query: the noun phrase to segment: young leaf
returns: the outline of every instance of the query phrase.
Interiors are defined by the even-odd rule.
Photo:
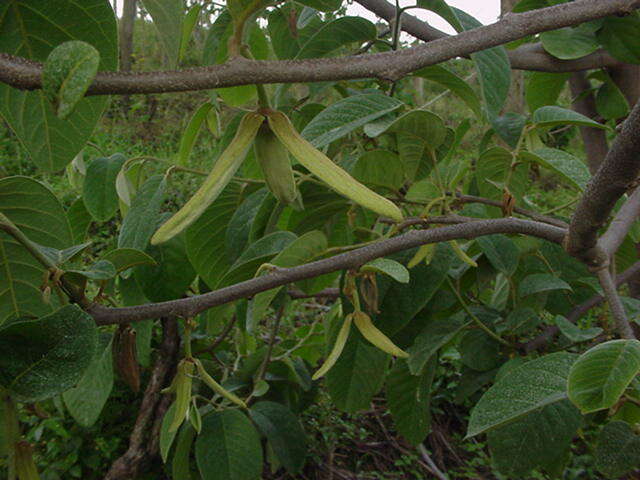
[[[57,116],[64,120],[72,113],[77,104],[83,97],[96,75],[100,61],[100,53],[91,45],[81,41],[70,41],[57,46],[49,55],[43,66],[42,79],[42,88],[44,93],[53,105]]]
[[[587,25],[584,24],[576,27],[567,27],[551,31],[543,32],[540,36],[541,43],[546,51],[557,58],[564,60],[576,59],[590,54],[596,51],[600,47],[592,29]]]
[[[476,239],[478,245],[493,267],[508,277],[512,276],[515,272],[519,263],[520,251],[514,242],[508,236],[496,234],[496,235],[481,236]]]
[[[212,412],[203,418],[202,430],[195,443],[195,455],[199,471],[204,480],[258,480],[261,474],[263,458],[259,435],[254,427],[247,417],[238,410],[230,409],[221,411]]]
[[[143,251],[147,248],[149,241],[152,236],[160,217],[160,211],[165,199],[166,183],[166,177],[163,175],[154,175],[145,182],[135,196],[125,217],[118,238],[118,247],[135,249]]]
[[[584,161],[564,151],[551,148],[542,148],[529,152],[523,152],[521,156],[523,160],[534,162],[552,170],[573,185],[583,191],[586,187],[591,177],[589,170]]]
[[[367,263],[360,268],[361,271],[366,272],[373,272],[387,275],[400,283],[408,283],[410,279],[409,271],[400,263],[394,260],[387,258],[378,258]]]
[[[608,127],[593,120],[581,114],[571,110],[556,106],[544,106],[534,111],[531,122],[540,127],[551,127],[565,125],[573,125],[607,129]]]
[[[215,111],[215,106],[210,102],[206,102],[199,107],[193,115],[183,133],[180,143],[177,162],[178,165],[187,165],[188,161],[190,155],[201,128],[207,117],[213,108]]]
[[[530,274],[521,281],[518,290],[519,297],[524,297],[529,295],[556,290],[567,290],[571,291],[573,289],[566,282],[554,275],[550,274]]]
[[[568,380],[568,392],[569,398],[584,414],[612,407],[617,402],[634,377],[640,373],[640,340],[613,340],[608,342],[597,345],[581,355],[572,367]]]
[[[63,392],[75,385],[82,377],[93,359],[97,341],[97,329],[93,318],[75,305],[67,305],[49,315],[36,320],[16,321],[0,330],[0,350],[3,354],[0,358],[0,385],[11,392],[19,401],[32,402],[43,400]]]

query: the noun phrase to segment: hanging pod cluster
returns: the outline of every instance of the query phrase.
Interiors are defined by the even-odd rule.
[[[338,193],[368,209],[397,221],[402,221],[403,215],[399,208],[392,202],[374,192],[356,180],[325,155],[300,136],[284,113],[278,111],[248,112],[242,119],[234,138],[220,156],[202,185],[186,204],[155,232],[151,240],[152,245],[165,242],[185,229],[197,219],[216,199],[231,180],[245,158],[249,149],[253,143],[256,157],[263,171],[268,188],[281,203],[289,204],[296,199],[297,191],[289,155],[293,155],[300,164]],[[266,116],[268,123],[264,122]]]

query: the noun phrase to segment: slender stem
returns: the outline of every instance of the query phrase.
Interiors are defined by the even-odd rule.
[[[465,311],[472,319],[477,325],[480,328],[492,338],[504,345],[511,347],[512,345],[507,341],[494,332],[488,327],[471,311],[455,286],[452,281],[448,276],[447,280],[451,289]]]
[[[223,342],[230,333],[235,325],[237,321],[237,316],[233,315],[231,319],[227,323],[222,331],[210,346],[196,352],[196,355],[199,355],[203,353],[210,353],[214,352],[217,347]]]
[[[277,311],[275,317],[269,340],[267,351],[255,378],[255,384],[263,380],[264,380],[271,357],[284,312],[286,304],[283,303]],[[249,404],[253,397],[253,391],[246,400],[245,403]]]
[[[626,316],[625,310],[612,277],[611,273],[608,268],[603,268],[597,271],[598,278],[603,289],[612,314],[614,318],[616,329],[618,333],[622,338],[629,339],[636,339],[632,328]]]
[[[422,443],[418,445],[418,450],[422,457],[425,461],[431,470],[435,477],[436,477],[440,480],[449,480],[449,477],[441,471],[438,468],[429,455],[426,449]]]

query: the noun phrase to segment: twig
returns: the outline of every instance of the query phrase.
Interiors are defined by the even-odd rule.
[[[598,242],[607,255],[610,257],[615,254],[627,235],[634,223],[640,215],[640,189],[636,189],[622,206],[619,210],[610,224],[608,229],[600,238]]]
[[[626,316],[625,310],[618,293],[610,272],[608,268],[601,268],[597,273],[599,281],[603,288],[604,292],[606,298],[615,321],[616,330],[621,337],[627,339],[636,339],[632,328]]]
[[[422,443],[418,445],[418,450],[422,457],[429,466],[433,474],[440,480],[449,480],[448,476],[441,472],[437,466],[432,460],[423,444]]]
[[[195,355],[200,355],[204,353],[212,353],[226,338],[232,330],[235,325],[237,321],[237,316],[233,315],[229,322],[225,326],[223,330],[213,342],[211,345],[196,352]]]

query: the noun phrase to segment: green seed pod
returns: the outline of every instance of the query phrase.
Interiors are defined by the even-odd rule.
[[[374,192],[359,182],[338,166],[330,159],[301,136],[295,129],[286,115],[278,111],[269,111],[268,118],[270,127],[291,154],[306,168],[338,193],[352,200],[356,203],[377,213],[399,222],[404,218],[401,211],[394,203]]]
[[[293,172],[288,152],[267,124],[263,124],[256,136],[254,143],[254,149],[256,157],[264,174],[267,185],[275,197],[282,203],[287,205],[293,202],[297,195],[297,190],[293,175]]]
[[[371,318],[365,313],[361,311],[353,312],[354,322],[364,337],[375,346],[381,350],[392,355],[403,358],[409,357],[409,355],[398,347],[372,323]]]
[[[202,185],[186,204],[156,231],[151,240],[151,244],[160,244],[170,239],[181,232],[201,216],[204,211],[212,204],[231,180],[244,159],[248,150],[251,145],[260,126],[265,119],[262,115],[255,113],[247,113],[242,119],[235,136],[227,148],[220,156]]]
[[[334,366],[341,354],[346,344],[347,339],[348,339],[351,327],[353,314],[347,315],[341,328],[336,338],[336,341],[332,350],[321,367],[316,371],[312,377],[314,381],[322,377]]]
[[[175,384],[175,392],[176,396],[175,405],[174,416],[169,427],[169,432],[177,431],[189,413],[189,407],[191,402],[192,382],[192,376],[195,370],[195,366],[192,359],[182,359],[178,365],[176,376],[174,380]]]
[[[200,361],[196,359],[195,362],[198,372],[200,379],[210,388],[216,393],[220,395],[230,401],[244,408],[248,408],[245,402],[234,394],[226,390],[207,373],[204,367]]]

